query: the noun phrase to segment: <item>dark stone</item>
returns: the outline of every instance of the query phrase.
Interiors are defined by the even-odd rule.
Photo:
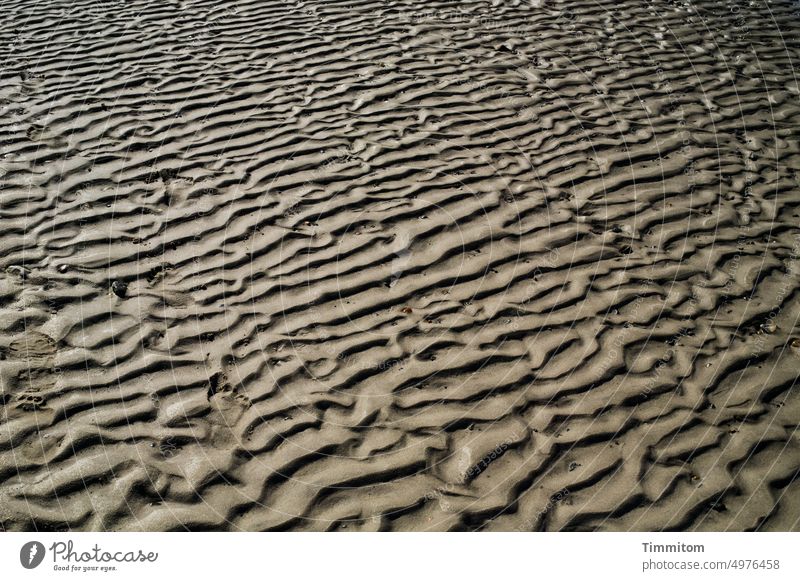
[[[128,285],[121,281],[116,280],[112,283],[111,288],[113,293],[119,297],[123,298],[127,295]]]

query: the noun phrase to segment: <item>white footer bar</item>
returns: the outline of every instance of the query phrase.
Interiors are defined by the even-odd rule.
[[[793,533],[475,533],[342,533],[0,533],[0,568],[5,579],[69,579],[100,578],[118,581],[130,579],[180,579],[181,574],[222,575],[226,579],[318,579],[327,581],[390,580],[426,580],[441,575],[443,579],[456,577],[536,580],[545,575],[579,579],[582,575],[618,579],[676,578],[677,574],[688,579],[800,579],[799,537]]]

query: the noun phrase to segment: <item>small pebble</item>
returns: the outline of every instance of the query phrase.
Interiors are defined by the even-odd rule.
[[[111,286],[112,292],[116,295],[121,298],[125,297],[127,293],[128,286],[126,283],[117,280],[113,282]]]

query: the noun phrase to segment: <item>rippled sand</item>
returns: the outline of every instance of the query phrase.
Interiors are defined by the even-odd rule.
[[[800,86],[800,8],[796,2],[304,1],[7,1],[0,29],[0,530],[791,530],[800,528],[800,401],[797,384],[800,366]]]

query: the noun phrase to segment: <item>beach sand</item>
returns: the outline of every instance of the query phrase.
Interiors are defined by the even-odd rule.
[[[800,366],[800,85],[800,10],[796,2],[575,1],[131,1],[77,2],[7,0],[0,32],[0,530],[75,530],[724,531],[800,529],[800,401],[797,384]]]

